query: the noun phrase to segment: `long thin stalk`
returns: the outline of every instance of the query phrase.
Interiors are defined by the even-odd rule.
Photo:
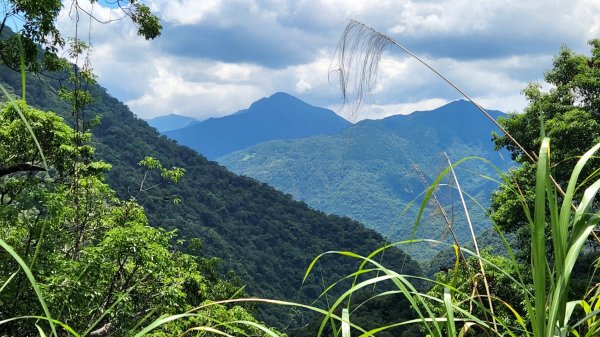
[[[452,175],[457,188],[462,205],[465,213],[467,223],[470,231],[471,237],[478,259],[477,259],[482,276],[487,297],[489,307],[492,318],[492,321],[495,331],[498,332],[494,310],[493,304],[491,298],[492,298],[484,267],[481,258],[481,256],[476,237],[474,231],[469,211],[466,204],[459,181],[455,173],[454,168],[450,159],[444,151],[444,155],[448,162],[450,169]]]
[[[433,199],[435,205],[438,209],[442,215],[447,227],[448,231],[449,231],[456,246],[460,248],[460,244],[456,235],[452,227],[452,222],[448,216],[445,210],[437,197],[437,196],[434,190],[431,195]],[[417,173],[420,180],[427,186],[429,186],[424,174],[423,174],[418,165],[414,164],[413,163],[413,167]],[[459,250],[463,261],[466,266],[466,259],[462,251]]]

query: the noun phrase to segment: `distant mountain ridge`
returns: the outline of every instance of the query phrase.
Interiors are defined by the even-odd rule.
[[[410,114],[404,115],[395,115],[382,119],[381,123],[401,137],[415,139],[423,135],[424,129],[429,132],[436,131],[438,140],[447,140],[450,135],[454,141],[457,138],[463,141],[478,143],[487,147],[491,146],[490,137],[491,131],[498,131],[491,121],[485,117],[482,113],[469,102],[461,99],[447,104],[435,109],[427,111],[416,111]],[[497,110],[486,110],[493,119],[506,115],[502,112]],[[483,140],[486,144],[481,144]]]
[[[351,217],[378,231],[392,240],[407,239],[413,235],[412,230],[418,207],[405,211],[405,207],[423,191],[447,165],[443,152],[454,162],[469,156],[485,157],[503,169],[507,166],[491,144],[491,131],[497,131],[493,124],[470,103],[462,100],[453,102],[432,111],[420,111],[407,115],[394,115],[381,120],[364,120],[335,135],[319,136],[304,139],[267,142],[217,158],[218,162],[235,172],[267,183],[322,211]],[[495,172],[481,161],[472,160],[457,167],[456,171],[464,190],[486,204],[495,185],[477,174],[494,176]],[[455,190],[446,189],[437,193],[448,202],[448,214],[456,215],[455,229],[461,238],[468,238],[468,231],[461,218]],[[440,217],[431,216],[416,232],[416,237],[439,239],[447,234]],[[490,223],[476,205],[470,203],[473,217],[477,219],[475,226],[481,231],[489,227]],[[488,110],[494,119],[503,116],[503,112]],[[436,209],[431,209],[425,215],[433,215]]]
[[[146,120],[149,125],[155,128],[160,132],[164,132],[178,129],[186,127],[200,122],[200,120],[191,117],[174,114],[167,115],[161,116]]]
[[[166,136],[193,149],[211,159],[264,142],[277,139],[296,139],[319,135],[335,134],[349,127],[352,124],[330,110],[310,105],[291,95],[282,92],[278,92],[267,98],[263,98],[253,103],[249,108],[228,116],[208,119],[197,124],[180,129],[164,132]]]

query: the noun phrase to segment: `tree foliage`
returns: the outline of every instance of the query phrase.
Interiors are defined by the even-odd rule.
[[[214,264],[201,258],[181,253],[174,245],[176,232],[150,227],[143,209],[135,200],[120,201],[104,181],[102,173],[109,166],[101,162],[89,161],[85,166],[75,158],[72,151],[83,150],[90,156],[94,153],[92,146],[77,147],[75,131],[54,113],[35,109],[22,102],[6,103],[0,112],[0,185],[0,236],[25,260],[40,285],[53,317],[79,331],[91,331],[97,335],[127,335],[132,328],[147,323],[163,314],[184,312],[207,301],[230,298],[238,289],[227,281],[203,276],[214,272]],[[34,315],[42,312],[33,292],[16,262],[5,251],[0,256],[0,317],[7,318]],[[216,316],[226,320],[235,319],[254,320],[242,307],[229,308],[214,306],[203,315]],[[34,325],[24,319],[0,325],[0,333],[12,335],[30,335],[37,331]],[[45,154],[51,171],[45,172],[38,159],[40,155],[16,111],[17,107],[23,112],[32,127]],[[174,333],[182,333],[188,326],[211,323],[210,319],[197,316],[191,321],[174,323],[163,328]],[[166,170],[156,159],[146,158],[145,162],[153,162],[152,167],[160,169],[165,178],[176,180],[181,178],[180,169]]]
[[[546,136],[552,139],[552,157],[555,164],[552,168],[552,174],[559,186],[566,187],[572,167],[580,155],[600,140],[600,39],[590,40],[591,56],[579,55],[564,46],[554,59],[553,66],[545,75],[545,79],[552,89],[544,92],[539,84],[530,84],[523,91],[529,103],[523,113],[500,119],[500,123],[520,142],[529,153],[535,153],[541,144],[542,125]],[[521,150],[514,146],[507,137],[495,135],[494,140],[497,149],[505,148],[510,151],[513,159],[523,165],[510,171],[511,185],[503,184],[492,196],[492,219],[504,230],[511,232],[525,231],[527,222],[520,204],[514,193],[519,193],[526,199],[531,210],[533,203],[533,179],[535,167]],[[600,160],[594,159],[582,174],[586,177],[598,173]],[[591,180],[587,180],[578,189],[581,194]]]
[[[86,64],[89,45],[77,37],[55,36],[54,40],[40,40],[53,34],[30,36],[24,30],[14,35],[3,34],[5,46],[0,49],[13,57],[2,60],[4,65],[14,69],[22,62],[28,70],[35,72],[59,69],[67,84],[57,82],[52,77],[37,79],[27,76],[28,103],[33,106],[56,110],[75,127],[60,146],[67,152],[64,174],[57,174],[61,166],[56,157],[51,157],[49,173],[34,170],[14,172],[1,177],[6,181],[7,201],[12,204],[3,220],[12,244],[31,266],[47,297],[55,317],[79,330],[95,329],[92,334],[126,335],[130,329],[161,314],[181,312],[208,300],[226,298],[237,292],[236,279],[217,271],[213,261],[178,253],[173,245],[173,229],[180,229],[185,238],[201,238],[201,244],[189,244],[186,249],[203,248],[196,255],[204,254],[225,259],[226,267],[240,273],[252,294],[311,302],[321,293],[323,280],[313,275],[300,293],[302,275],[312,256],[329,249],[350,250],[369,253],[385,241],[382,237],[351,220],[316,212],[267,186],[251,179],[238,177],[200,156],[161,137],[97,85],[90,67]],[[30,289],[8,256],[2,256],[2,282],[6,281],[0,304],[2,316],[13,317],[39,311]],[[62,4],[53,2],[8,1],[6,15],[23,16],[25,22],[37,23],[26,15],[40,9],[39,17],[48,25],[31,29],[36,32],[43,28],[56,29],[56,16]],[[161,25],[138,0],[115,2],[132,6],[123,9],[140,28],[140,33],[149,38],[156,34]],[[253,319],[244,308],[213,306],[204,317],[197,316],[192,324],[201,325],[228,318]],[[398,249],[391,249],[384,257],[411,274],[419,274],[419,267]],[[321,265],[332,281],[354,269],[355,263],[328,261]],[[151,181],[161,177],[178,181],[183,171],[164,167],[149,159],[142,160],[142,167],[136,168],[139,160],[151,155],[165,165],[185,167],[191,176],[180,184],[156,184]],[[35,325],[19,321],[0,328],[24,335],[35,333]],[[25,89],[19,76],[2,70],[2,80],[11,87]],[[262,316],[284,325],[289,321],[282,319],[288,310],[272,311]],[[116,168],[106,175],[120,198],[105,184],[102,173],[109,165],[95,160],[101,157]],[[74,64],[56,58],[54,51],[65,45]],[[171,334],[180,334],[190,322],[163,328]],[[101,116],[101,124],[94,130],[84,116]],[[86,13],[77,0],[71,2],[71,11]],[[162,202],[164,198],[182,201],[180,206]],[[99,150],[95,154],[90,142]],[[32,7],[17,7],[17,3]]]
[[[323,275],[313,275],[302,285],[302,278],[312,258],[327,250],[345,250],[368,254],[386,242],[382,236],[352,220],[316,211],[267,185],[246,177],[240,177],[209,161],[192,150],[177,144],[160,135],[144,121],[138,118],[123,104],[109,95],[99,85],[89,86],[94,102],[84,110],[87,116],[100,115],[100,123],[92,129],[92,142],[96,149],[95,157],[110,163],[112,169],[106,173],[106,181],[116,191],[119,198],[127,200],[133,196],[144,209],[150,225],[171,230],[177,229],[184,240],[184,249],[191,254],[219,260],[215,279],[225,279],[246,285],[248,295],[310,303],[318,297],[326,284],[346,275],[356,269],[355,261],[331,258],[323,259],[317,266]],[[71,118],[70,106],[59,99],[52,91],[59,84],[50,80],[45,86],[36,77],[28,77],[28,104],[54,110],[67,119]],[[258,317],[269,324],[281,326],[297,326],[308,320],[304,312],[291,313],[288,307],[260,305]],[[158,169],[150,170],[137,164],[148,155],[160,161],[164,167],[183,167],[187,171],[178,184],[163,180]],[[394,248],[385,252],[384,261],[409,274],[420,275],[419,265],[400,250]],[[0,78],[12,88],[18,88],[20,75],[0,67]],[[146,175],[144,188],[153,187],[138,195],[140,185]],[[178,199],[182,202],[174,207],[173,201]]]

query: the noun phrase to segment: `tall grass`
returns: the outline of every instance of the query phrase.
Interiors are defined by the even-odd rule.
[[[536,187],[534,217],[530,222],[532,229],[531,239],[532,245],[532,266],[535,294],[535,305],[531,310],[535,310],[535,318],[532,322],[535,336],[564,336],[574,330],[569,324],[569,308],[574,304],[568,301],[569,286],[573,269],[587,239],[600,221],[600,212],[594,211],[592,207],[600,186],[599,178],[587,188],[575,207],[573,203],[574,196],[582,169],[593,155],[600,149],[599,143],[581,157],[572,172],[562,203],[559,209],[557,194],[550,180],[550,140],[545,137],[540,150],[536,178]],[[545,239],[546,217],[547,212],[550,216],[550,227],[552,240],[551,251],[553,255],[550,259],[546,257],[546,244]],[[545,304],[548,307],[543,310]],[[547,265],[552,266],[549,270]]]
[[[445,289],[441,297],[418,291],[414,284],[415,276],[400,274],[382,265],[373,258],[382,250],[399,245],[434,240],[417,240],[395,243],[374,252],[368,256],[362,256],[349,252],[328,252],[316,258],[309,268],[309,272],[316,261],[326,254],[336,254],[349,258],[360,259],[363,263],[360,269],[350,277],[373,275],[368,279],[356,282],[335,301],[323,319],[317,335],[321,336],[329,319],[353,294],[370,285],[385,282],[392,285],[394,289],[377,294],[372,298],[402,294],[408,299],[419,318],[415,320],[394,323],[363,332],[359,336],[370,336],[382,331],[409,324],[421,324],[427,336],[462,336],[475,329],[487,336],[526,336],[539,337],[572,336],[600,336],[600,296],[599,284],[590,285],[590,299],[568,299],[569,286],[576,260],[582,252],[585,242],[594,228],[600,221],[600,213],[592,208],[600,187],[600,179],[595,180],[585,191],[581,200],[574,200],[582,169],[600,148],[599,143],[583,155],[573,169],[564,198],[559,206],[556,188],[551,180],[550,149],[550,139],[544,138],[538,156],[536,177],[535,206],[532,214],[522,199],[523,209],[529,222],[532,253],[530,269],[532,274],[533,293],[529,292],[528,286],[521,275],[514,275],[482,256],[479,252],[461,248],[464,253],[475,258],[480,265],[503,273],[522,289],[525,312],[520,312],[512,305],[502,299],[503,294],[492,294],[479,295],[461,292],[453,282],[444,283],[429,279],[424,280]],[[484,305],[481,296],[500,304],[512,313],[516,326],[495,314],[491,306]],[[442,177],[452,170],[452,165],[439,176],[423,201],[422,211]],[[572,318],[576,306],[582,307],[579,316]],[[347,323],[352,321],[351,315],[343,315],[343,322]],[[552,245],[547,248],[546,237],[552,237]],[[518,263],[513,257],[510,262],[518,267]],[[477,317],[473,312],[484,313]],[[526,324],[528,318],[532,323]],[[485,278],[485,274],[479,276]]]

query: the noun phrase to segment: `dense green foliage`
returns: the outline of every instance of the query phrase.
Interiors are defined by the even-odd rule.
[[[530,153],[535,153],[540,144],[540,127],[543,123],[546,135],[552,139],[552,152],[553,160],[552,175],[560,187],[565,188],[573,165],[584,152],[600,140],[600,104],[598,79],[600,78],[600,40],[592,40],[590,44],[592,48],[591,56],[579,55],[564,47],[554,59],[554,66],[545,76],[546,81],[554,87],[548,92],[543,92],[538,84],[531,84],[523,91],[529,101],[529,105],[522,114],[513,114],[506,118],[501,118],[500,122],[524,147]],[[510,151],[514,160],[522,165],[510,171],[510,185],[504,184],[492,197],[492,219],[506,232],[521,232],[523,248],[527,248],[527,235],[528,225],[521,206],[512,191],[517,190],[526,198],[529,209],[533,204],[533,181],[531,177],[536,168],[535,164],[505,136],[498,136],[494,140],[498,149],[504,147]],[[583,172],[584,178],[597,171],[600,164],[599,159],[593,159]],[[583,181],[578,191],[578,197],[591,180]]]
[[[445,247],[440,247],[439,252],[432,258],[422,263],[423,274],[427,277],[434,278],[436,273],[443,271],[449,271],[455,264],[456,258],[455,253],[453,248],[444,246]],[[481,233],[476,238],[478,246],[487,254],[491,256],[497,256],[500,258],[509,258],[509,253],[506,248],[506,244],[498,232],[496,228],[489,228]],[[514,247],[515,239],[515,235],[511,234],[508,234],[503,237],[505,238],[511,247]],[[471,250],[474,250],[474,244],[471,242],[461,244],[461,247]]]
[[[112,334],[126,335],[159,315],[184,311],[204,301],[226,297],[238,289],[215,270],[215,259],[205,260],[200,255],[217,256],[225,260],[224,267],[237,271],[248,281],[248,290],[255,294],[306,300],[317,298],[325,281],[314,275],[305,284],[305,291],[298,290],[300,279],[311,256],[330,248],[368,252],[383,243],[383,237],[348,219],[325,216],[260,183],[233,175],[189,150],[166,140],[95,84],[87,53],[89,46],[76,35],[68,38],[67,54],[82,63],[70,64],[55,57],[53,52],[66,44],[55,25],[62,2],[14,1],[6,2],[5,18],[20,18],[23,29],[12,35],[3,24],[1,53],[3,57],[2,81],[6,88],[40,109],[56,111],[71,122],[76,131],[69,129],[51,113],[39,113],[22,103],[21,110],[34,112],[21,120],[30,119],[34,125],[53,126],[48,132],[40,131],[41,151],[22,147],[32,142],[24,137],[35,133],[26,133],[13,114],[5,112],[11,118],[2,134],[7,145],[2,164],[3,201],[8,205],[3,219],[10,244],[0,241],[6,253],[3,257],[1,316],[10,318],[0,326],[11,334],[32,334],[47,329],[45,324],[28,324],[22,319],[41,311],[36,306],[35,295],[41,304],[53,335],[57,335],[51,316],[87,334],[100,335]],[[165,335],[180,334],[191,324],[196,326],[234,319],[254,321],[243,308],[214,306],[205,314],[192,314],[191,322],[179,320],[163,327]],[[154,39],[160,32],[160,24],[148,7],[136,0],[114,2],[139,26],[139,35]],[[419,267],[398,249],[390,249],[385,258],[413,275],[419,273]],[[327,270],[332,281],[346,273],[355,264],[324,260],[319,266]],[[183,235],[190,239],[184,248],[197,256],[182,254],[173,246],[174,232],[153,228],[148,225],[170,229],[180,228]],[[60,69],[62,73],[40,79],[23,73],[23,68],[38,73]],[[117,195],[104,183],[102,174],[109,166],[96,158],[111,162],[114,168],[107,176]],[[179,185],[159,182],[160,177],[178,181],[184,169],[190,173]],[[71,10],[90,15],[73,0]],[[42,168],[37,158],[47,151],[49,157]],[[225,332],[245,333],[230,326],[221,326]],[[101,120],[91,139],[86,133]],[[177,164],[183,169],[164,169]],[[21,74],[9,71],[21,67]],[[25,157],[22,163],[13,154]],[[283,324],[281,309],[278,323]],[[56,78],[65,80],[60,86]]]
[[[357,293],[353,298],[350,308],[352,322],[363,329],[370,330],[398,322],[399,319],[404,320],[409,320],[417,318],[416,314],[403,294],[397,294],[381,297],[373,297],[371,292],[365,293]],[[377,333],[378,337],[402,337],[421,336],[419,325],[414,325],[402,326],[393,328]],[[322,317],[319,317],[309,324],[299,329],[292,331],[291,335],[299,337],[314,337],[322,322]],[[324,335],[332,335],[332,327],[329,326],[324,330]],[[355,328],[351,330],[352,335],[360,335],[362,331]],[[339,310],[335,312],[341,317]]]
[[[524,301],[526,291],[532,292],[532,287],[525,287],[514,281],[520,271],[516,270],[523,267],[513,263],[510,259],[500,255],[492,255],[486,252],[481,257],[486,260],[487,270],[486,277],[492,292],[495,317],[514,327],[519,326],[516,317],[507,304],[521,314],[525,313]],[[477,303],[473,310],[475,316],[491,320],[491,314],[482,298],[473,298],[473,294],[486,294],[482,276],[478,269],[478,257],[469,257],[466,263],[462,262],[444,272],[440,272],[435,275],[436,283],[428,293],[436,298],[443,298],[444,288],[449,286],[453,289],[454,301],[466,303],[473,301]],[[439,315],[443,314],[444,310],[441,306],[435,309]]]
[[[592,177],[593,183],[576,199],[576,192],[582,181],[587,181],[588,177],[582,175],[587,165],[592,164],[594,155],[600,150],[600,142],[582,155],[571,171],[570,178],[561,201],[557,199],[558,193],[550,177],[552,171],[550,139],[544,136],[539,155],[535,176],[534,207],[530,211],[527,207],[528,200],[515,193],[515,198],[519,199],[528,222],[528,238],[531,245],[531,258],[529,262],[519,262],[512,256],[508,258],[486,254],[474,254],[463,266],[457,253],[455,267],[448,271],[437,275],[436,285],[428,294],[434,301],[443,298],[444,302],[437,305],[436,314],[449,317],[451,309],[456,311],[456,318],[466,319],[479,329],[501,336],[518,334],[530,336],[597,336],[600,331],[598,319],[599,284],[600,280],[596,275],[599,261],[589,260],[590,254],[583,249],[586,241],[600,221],[600,215],[596,198],[600,189],[600,179]],[[462,329],[470,329],[469,323],[465,323]],[[510,182],[509,177],[505,178],[506,183]],[[483,264],[487,270],[484,274]]]
[[[54,113],[34,109],[21,102],[13,101],[3,105],[0,114],[0,236],[25,262],[39,284],[52,318],[66,324],[76,331],[126,336],[133,327],[147,324],[162,314],[184,312],[207,301],[229,298],[238,290],[234,284],[213,278],[210,261],[179,252],[174,245],[176,233],[149,227],[143,208],[133,200],[121,201],[103,180],[102,173],[109,165],[84,159],[93,156],[93,148],[87,145],[77,146],[76,132]],[[43,314],[37,296],[14,258],[3,249],[0,255],[0,316],[4,319]],[[188,326],[211,323],[206,317],[220,313],[221,318],[254,320],[242,307],[227,308],[216,306],[189,321],[181,321],[164,327],[171,333],[182,333]],[[0,324],[0,334],[14,336],[32,335],[38,330],[31,320],[21,319]],[[19,112],[26,118],[47,160],[42,164],[41,155]],[[182,171],[161,169],[163,177],[178,180]],[[149,168],[159,168],[157,162],[148,158],[142,163]],[[39,325],[48,332],[46,323]]]
[[[2,80],[11,82],[12,86],[2,86],[3,93],[20,91],[21,102],[3,94],[0,115],[0,223],[2,249],[0,253],[0,335],[19,336],[50,333],[54,336],[79,333],[96,336],[131,335],[160,316],[184,312],[200,305],[208,306],[185,318],[153,329],[151,336],[180,335],[191,327],[212,326],[233,320],[256,321],[244,306],[209,304],[243,294],[237,279],[227,280],[216,268],[216,260],[182,253],[176,232],[150,227],[144,209],[137,201],[158,179],[178,182],[185,171],[179,168],[167,169],[157,159],[146,157],[138,163],[145,171],[136,195],[121,201],[105,182],[103,174],[111,165],[96,160],[90,134],[85,132],[96,120],[85,121],[83,111],[93,99],[83,86],[93,85],[94,77],[87,67],[80,68],[56,57],[54,51],[66,45],[55,23],[63,4],[59,1],[9,1],[4,3],[3,19],[0,28],[0,57],[4,66]],[[139,34],[148,39],[160,35],[160,23],[146,5],[135,0],[114,2],[139,28]],[[26,89],[33,90],[32,100],[39,106],[56,108],[76,126],[75,131],[53,112],[37,110],[25,103]],[[26,86],[27,71],[39,77],[40,73],[65,80],[65,86],[51,88],[37,79]],[[87,46],[76,37],[69,37],[69,54],[73,57],[84,52]],[[223,332],[239,334],[260,334],[259,330],[248,325],[244,328],[231,326],[221,327]],[[14,35],[5,22],[20,22],[18,31]],[[80,11],[80,2],[73,1],[71,10]],[[20,68],[20,72],[12,72],[5,68]]]
[[[314,137],[298,140],[268,142],[216,159],[233,171],[268,183],[325,212],[349,216],[382,233],[392,241],[413,237],[442,239],[451,237],[438,207],[432,204],[428,213],[428,221],[424,221],[413,235],[413,227],[418,208],[418,199],[415,206],[406,210],[407,205],[426,189],[442,169],[449,166],[443,151],[454,161],[470,156],[479,156],[491,160],[502,168],[506,166],[494,151],[490,139],[493,125],[468,103],[464,101],[458,101],[433,111],[394,116],[381,120],[368,120],[360,122],[343,132],[335,135]],[[457,175],[464,190],[485,205],[492,191],[497,185],[486,179],[481,175],[497,176],[491,167],[481,161],[474,160],[458,167]],[[453,227],[462,245],[469,240],[469,232],[455,190],[450,187],[440,187],[437,195],[449,218],[454,220]],[[490,226],[490,222],[479,207],[470,202],[471,213],[478,234]],[[431,258],[435,251],[433,246],[430,250],[416,249],[410,251],[411,255],[420,259]],[[501,116],[500,112],[492,111],[493,116]],[[452,180],[445,180],[447,184],[454,185]]]
[[[72,9],[79,10],[83,4],[77,1],[46,0],[42,1],[18,0],[3,1],[3,9],[0,13],[0,36],[4,37],[0,41],[0,59],[3,64],[14,69],[20,69],[21,59],[27,70],[39,73],[49,72],[71,67],[68,63],[56,56],[56,52],[67,45],[74,46],[82,46],[82,41],[77,37],[63,36],[56,22],[63,6],[68,6]],[[158,18],[152,14],[148,5],[139,0],[116,0],[111,3],[118,6],[124,16],[128,17],[137,26],[139,35],[147,39],[154,39],[160,35],[162,27]],[[13,35],[11,28],[18,30]],[[98,0],[89,0],[89,3],[94,3]],[[12,23],[17,27],[8,27]]]
[[[484,255],[488,269],[487,279],[493,292],[494,314],[484,303],[474,309],[478,317],[492,317],[511,326],[530,331],[534,336],[577,335],[594,336],[598,334],[597,312],[589,308],[598,306],[598,239],[585,243],[598,225],[598,202],[595,198],[599,187],[598,172],[599,163],[597,154],[600,138],[598,91],[600,41],[592,40],[592,57],[576,54],[564,47],[555,58],[553,68],[546,73],[546,81],[554,87],[548,92],[542,92],[539,85],[531,84],[523,91],[530,102],[524,113],[501,118],[500,122],[534,158],[540,158],[534,161],[506,136],[495,136],[497,148],[506,147],[521,166],[510,170],[504,182],[492,197],[492,218],[502,231],[517,234],[521,260],[517,261],[494,255]],[[475,299],[470,293],[482,295],[482,274],[476,272],[476,258],[470,258],[468,268],[457,266],[437,275],[438,284],[429,293],[437,298],[442,298],[445,287],[456,288],[452,295],[456,300],[469,303]],[[541,147],[538,157],[536,149]]]
[[[591,59],[563,49],[546,79],[555,86],[548,94],[531,85],[526,91],[531,104],[526,113],[503,121],[533,151],[539,147],[538,158],[511,172],[494,199],[495,218],[506,222],[501,227],[527,234],[531,256],[529,263],[463,249],[472,258],[461,260],[457,247],[454,268],[437,275],[433,289],[424,294],[418,265],[393,245],[369,253],[384,242],[382,237],[351,220],[312,211],[307,205],[249,178],[239,177],[187,149],[164,139],[98,86],[76,78],[65,88],[29,79],[36,91],[29,98],[32,105],[9,99],[0,110],[0,246],[0,316],[0,334],[8,335],[56,334],[58,320],[86,335],[130,335],[160,315],[186,311],[205,302],[239,295],[237,277],[228,282],[216,267],[217,260],[200,256],[218,256],[224,268],[239,272],[251,294],[305,301],[316,298],[326,284],[333,284],[318,304],[326,307],[321,323],[311,324],[299,334],[326,334],[403,335],[425,334],[432,337],[473,335],[553,337],[560,336],[594,337],[600,335],[600,288],[597,279],[580,276],[582,262],[595,273],[598,265],[590,259],[598,245],[586,249],[585,243],[600,221],[596,197],[600,189],[598,174],[598,78],[600,42],[595,39]],[[162,320],[180,318],[152,332],[158,336],[182,335],[189,327],[216,326],[226,334],[262,335],[246,307],[231,305],[214,305]],[[303,316],[288,316],[283,323],[283,310],[262,311],[263,317],[281,325],[301,323]],[[386,128],[407,133],[429,134],[428,123],[412,128],[387,120]],[[3,69],[0,78],[15,93],[22,84],[21,77]],[[29,21],[40,7],[33,2],[12,1]],[[531,112],[541,111],[549,138],[537,135]],[[523,154],[502,137],[497,137],[497,147],[506,147],[518,162],[524,163]],[[293,280],[300,280],[311,256],[327,250],[311,263],[303,291],[294,286]],[[416,227],[422,222],[434,189],[428,189],[416,219]],[[582,153],[575,145],[597,144],[573,165],[561,166]],[[53,112],[36,110],[33,105],[74,118],[75,131]],[[232,320],[250,322],[248,330],[217,323]],[[146,6],[132,18],[134,22],[153,17]],[[460,154],[462,147],[455,136],[446,134],[445,139]],[[114,165],[107,179],[117,189],[116,193],[105,183],[103,174],[110,166],[98,157]],[[92,136],[86,132],[94,115],[101,119]],[[151,24],[140,31],[146,36],[161,27]],[[556,157],[550,155],[550,138],[557,139]],[[179,229],[188,242],[182,247],[174,229]],[[557,192],[550,175],[565,187],[564,192]],[[445,123],[446,127],[455,122],[466,128],[466,121],[455,118]],[[360,151],[348,151],[347,158],[363,155]],[[523,217],[512,211],[520,204]],[[88,83],[90,92],[81,90],[82,83]],[[421,145],[415,158],[425,155]],[[576,291],[579,285],[586,287],[586,293]],[[70,103],[58,101],[57,92]],[[471,132],[468,137],[482,138]],[[55,18],[51,16],[50,33]]]
[[[321,330],[327,326],[327,320],[348,296],[365,285],[391,280],[399,292],[411,301],[427,336],[465,336],[469,335],[554,337],[559,336],[597,336],[600,332],[599,310],[600,304],[600,292],[597,279],[588,280],[586,293],[574,293],[572,287],[574,283],[588,277],[577,273],[577,261],[589,263],[589,250],[584,247],[586,241],[594,232],[600,222],[600,214],[597,198],[600,187],[597,153],[600,149],[597,122],[586,118],[568,118],[564,120],[548,121],[555,127],[554,132],[544,132],[543,123],[540,133],[533,132],[522,141],[539,145],[530,149],[530,161],[535,169],[515,179],[514,172],[503,178],[505,183],[499,193],[504,197],[495,206],[503,207],[505,202],[520,206],[523,222],[509,223],[520,218],[517,213],[499,214],[513,217],[502,221],[516,227],[522,226],[523,239],[530,243],[531,260],[518,262],[510,252],[508,259],[479,253],[462,248],[460,252],[475,257],[468,260],[462,258],[456,246],[455,268],[437,277],[436,288],[426,295],[414,290],[404,276],[382,266],[368,257],[352,256],[364,260],[378,272],[373,278],[354,286],[335,302],[321,326]],[[546,76],[554,87],[548,95],[531,85],[525,92],[529,97],[558,96],[559,100],[548,99],[543,114],[554,115],[569,111],[576,115],[581,113],[578,108],[590,104],[591,109],[582,115],[598,114],[593,103],[598,101],[598,70],[585,72],[586,68],[596,68],[599,41],[591,41],[593,48],[591,60],[585,57],[571,58],[565,50],[556,58],[555,67]],[[359,22],[351,21],[344,32],[338,47],[340,69],[343,85],[357,53],[357,62],[362,77],[358,79],[359,103],[364,87],[370,88],[370,80],[374,78],[382,50],[390,45],[400,48],[427,66],[461,93],[460,89],[429,65],[394,40]],[[575,150],[572,155],[578,157],[577,163],[558,168],[550,147],[551,139],[544,136],[554,133],[555,138],[564,130],[572,131],[558,140],[558,152],[569,152],[572,148],[560,148],[567,143],[574,145],[580,141],[570,135],[585,136],[582,142],[590,140],[593,147]],[[341,311],[341,334],[348,337],[352,318],[347,308]],[[516,151],[522,146],[507,138],[498,137],[501,144],[513,152],[515,159],[528,153]],[[506,122],[521,131],[536,129],[522,122],[528,118],[526,112],[524,118],[511,118]],[[386,330],[409,322],[400,322],[363,332],[363,336]],[[553,176],[556,169],[565,174],[563,190],[555,183]],[[593,276],[598,271],[597,261],[587,265]],[[431,199],[433,189],[429,189],[425,201]],[[421,219],[425,208],[424,202],[417,220]],[[559,166],[567,159],[559,155]],[[528,110],[536,109],[534,99]],[[591,127],[585,132],[578,132],[579,128]],[[461,270],[463,262],[468,266]]]

